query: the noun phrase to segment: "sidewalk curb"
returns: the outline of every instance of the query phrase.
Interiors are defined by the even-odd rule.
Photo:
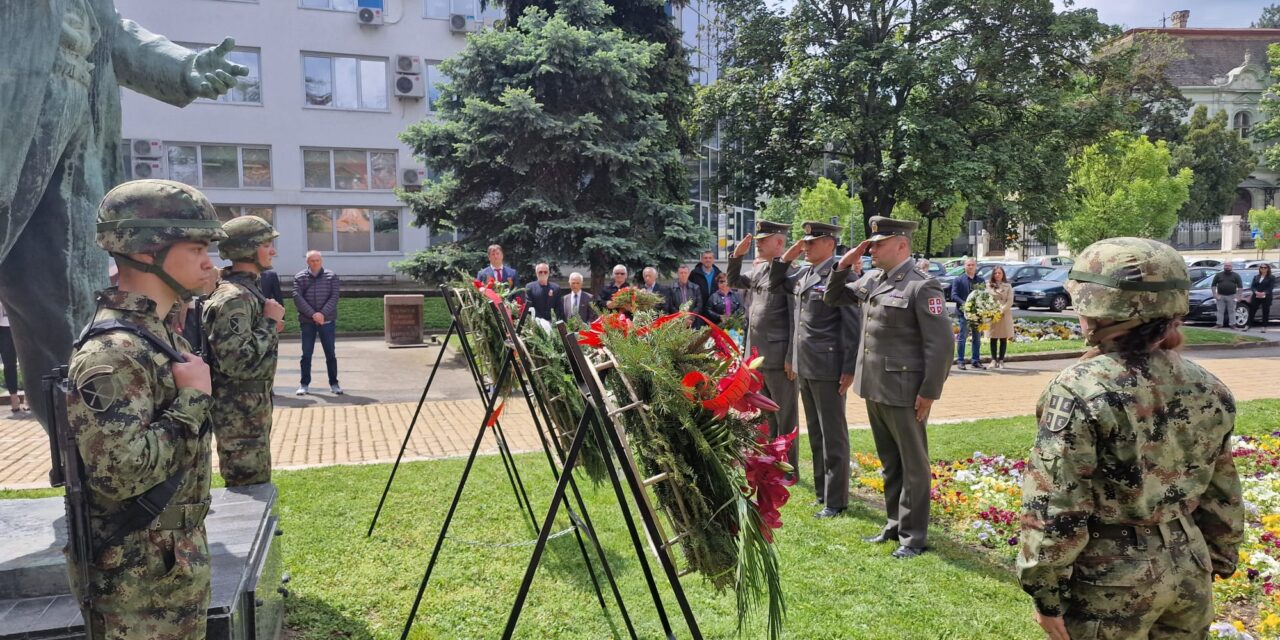
[[[1052,351],[1037,353],[1010,355],[1005,359],[1009,362],[1030,362],[1079,358],[1085,354],[1087,350],[1078,350]],[[1187,345],[1181,348],[1185,351],[1197,351],[1241,349],[1252,349],[1272,347],[1280,345],[1275,341],[1265,339],[1261,341],[1230,344],[1209,344]],[[983,362],[990,362],[990,357],[984,357]]]

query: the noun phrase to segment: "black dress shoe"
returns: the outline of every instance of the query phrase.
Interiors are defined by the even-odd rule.
[[[824,506],[824,500],[820,499],[816,499],[815,501],[811,503],[811,506],[817,507],[821,507]]]
[[[973,362],[972,367],[976,369],[983,370],[987,369],[987,367],[980,362]]]
[[[830,507],[827,507],[815,514],[815,518],[823,519],[826,518],[833,518],[841,515],[846,509],[843,508],[839,509],[834,509]]]
[[[861,539],[865,542],[876,544],[888,542],[895,542],[898,540],[897,536],[890,536],[883,532],[873,536],[866,536]]]
[[[925,552],[925,548],[921,547],[912,547],[904,545],[895,550],[891,555],[895,558],[902,559],[909,559],[920,555]]]

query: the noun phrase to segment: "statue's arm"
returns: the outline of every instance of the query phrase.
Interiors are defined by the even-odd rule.
[[[150,32],[132,20],[118,19],[112,45],[113,68],[120,85],[142,94],[178,107],[186,106],[198,97],[187,78],[194,64],[196,52],[176,44],[164,37]]]

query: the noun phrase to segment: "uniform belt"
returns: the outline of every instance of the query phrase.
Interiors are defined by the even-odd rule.
[[[216,391],[236,392],[245,393],[270,393],[273,388],[273,380],[235,380],[223,378],[218,378],[213,381],[213,385]]]
[[[178,505],[168,505],[154,520],[151,528],[159,530],[187,530],[195,528],[202,524],[209,510],[211,504],[207,501],[199,503]]]
[[[55,74],[65,75],[87,87],[91,85],[91,71],[94,65],[77,54],[65,48],[60,48],[54,60],[53,70]]]
[[[1157,537],[1163,538],[1168,534],[1184,533],[1189,534],[1188,527],[1193,525],[1186,523],[1184,515],[1179,514],[1170,520],[1162,524],[1139,524],[1135,525],[1123,524],[1091,523],[1089,527],[1089,536],[1094,539],[1131,540],[1137,541],[1148,538]]]

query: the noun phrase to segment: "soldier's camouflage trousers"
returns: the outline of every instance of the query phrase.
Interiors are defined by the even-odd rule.
[[[219,470],[228,487],[240,486],[269,482],[271,477],[270,433],[272,418],[272,403],[270,391],[248,390],[248,383],[230,393],[223,393],[215,380],[215,397],[211,412],[219,462]]]
[[[1199,529],[1185,517],[1162,525],[1142,526],[1091,526],[1089,544],[1075,562],[1064,618],[1071,639],[1198,639],[1206,637],[1213,617],[1211,563],[1207,547]]]
[[[205,528],[202,523],[198,528],[186,530],[144,530],[129,534],[121,544],[104,550],[90,572],[93,592],[92,613],[96,630],[93,640],[130,640],[140,638],[155,640],[202,640],[206,634],[207,613],[211,591],[211,576]],[[79,573],[68,562],[74,592],[79,594]]]

